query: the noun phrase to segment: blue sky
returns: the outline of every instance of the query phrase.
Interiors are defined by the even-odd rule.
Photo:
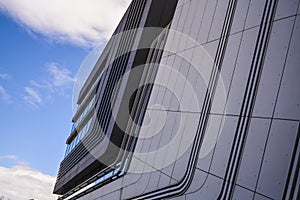
[[[32,83],[43,84],[55,84],[49,68],[52,64],[60,70],[64,69],[70,72],[69,76],[73,79],[81,63],[87,54],[88,50],[73,45],[49,43],[42,37],[32,36],[10,18],[0,13],[0,24],[1,30],[0,45],[0,72],[3,76],[0,80],[0,84],[5,90],[8,96],[2,98],[0,103],[1,115],[1,124],[0,129],[1,135],[0,146],[2,155],[17,155],[20,160],[24,160],[32,167],[43,172],[54,176],[57,171],[58,164],[62,157],[65,146],[64,141],[70,130],[70,120],[72,116],[72,85],[68,81],[58,88],[58,91],[51,91],[47,88],[43,89]],[[30,94],[25,90],[29,88],[36,92],[41,100],[30,99]],[[8,167],[14,163],[1,159],[0,164]]]
[[[62,3],[71,1],[47,0],[48,4],[41,4],[36,0],[0,0],[0,131],[1,135],[0,142],[0,177],[12,177],[18,168],[26,171],[23,173],[32,172],[44,176],[53,182],[65,150],[65,141],[70,132],[72,113],[72,92],[77,72],[84,59],[97,43],[105,42],[109,37],[126,9],[130,0],[103,0],[77,1],[82,4],[70,8]],[[22,198],[9,193],[8,190],[15,190],[18,194],[17,187],[5,190],[0,183],[0,194],[15,199]],[[13,179],[8,179],[9,186],[15,184]],[[26,192],[32,197],[29,188],[27,192],[23,191],[23,199]],[[46,189],[52,192],[52,187]],[[76,9],[80,9],[80,13],[78,13]]]

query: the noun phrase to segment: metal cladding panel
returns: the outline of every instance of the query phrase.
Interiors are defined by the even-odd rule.
[[[145,63],[150,49],[151,48],[137,49],[141,41],[146,42],[148,39],[149,47],[153,41],[160,33],[163,27],[167,26],[171,19],[177,2],[173,1],[173,7],[167,8],[166,5],[171,0],[158,1],[134,0],[130,6],[115,32],[113,41],[109,41],[108,57],[103,60],[103,63],[96,63],[102,65],[106,65],[107,68],[103,77],[99,83],[96,95],[95,111],[93,117],[93,121],[88,133],[82,140],[65,158],[61,163],[56,184],[54,189],[54,193],[68,196],[87,182],[91,180],[100,173],[105,175],[112,171],[112,168],[120,162],[126,162],[121,160],[122,153],[121,151],[123,143],[126,144],[128,136],[124,134],[124,130],[120,128],[116,121],[120,121],[125,124],[130,120],[121,114],[128,106],[126,103],[128,99],[126,95],[132,87],[137,88],[142,76],[143,69],[138,75],[129,75],[129,79],[123,79],[118,86],[118,82],[123,77],[125,72],[129,71],[139,65]],[[152,33],[150,38],[142,39],[148,36],[139,31],[132,31],[137,28],[153,27],[160,27],[160,31]],[[93,81],[95,78],[89,78],[88,81]],[[83,92],[81,95],[87,94]],[[89,86],[86,83],[85,87]]]
[[[101,81],[96,94],[98,99],[96,103],[95,108],[93,127],[89,134],[84,138],[80,144],[76,146],[73,150],[61,163],[59,173],[54,192],[60,194],[64,194],[76,186],[87,180],[111,163],[113,163],[114,157],[118,157],[116,155],[112,155],[112,151],[109,156],[104,153],[110,148],[107,142],[103,141],[103,133],[107,135],[104,137],[112,138],[114,134],[118,134],[121,136],[114,141],[117,146],[122,139],[122,133],[112,133],[113,121],[110,119],[111,111],[106,109],[110,107],[107,103],[106,99],[111,97],[113,87],[111,85],[112,81],[118,81],[118,77],[124,70],[132,65],[127,65],[128,57],[130,56],[130,52],[119,57],[110,64],[108,60],[107,66],[106,75],[103,81]],[[137,28],[143,17],[147,17],[147,11],[143,12],[145,5],[145,1],[135,1],[130,6],[117,29],[123,28],[123,30]],[[117,37],[115,43],[113,40],[115,46],[110,50],[110,55],[116,52],[120,52],[125,47],[129,49],[133,42],[124,44],[124,41],[129,38],[125,34],[119,41]],[[97,160],[104,157],[103,156],[107,156],[105,165]],[[119,62],[123,62],[121,66],[119,66]],[[120,32],[122,30],[117,30],[116,33]],[[136,7],[140,5],[140,8]],[[84,153],[77,153],[82,152]]]
[[[179,0],[170,27],[170,31],[166,40],[153,85],[144,109],[140,110],[143,118],[128,168],[123,176],[91,191],[80,199],[150,199],[184,199],[188,200],[245,199],[299,199],[300,127],[300,94],[299,90],[300,58],[298,54],[300,50],[300,33],[299,0]],[[149,52],[149,58],[154,56]]]

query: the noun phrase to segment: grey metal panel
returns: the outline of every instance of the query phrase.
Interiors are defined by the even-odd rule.
[[[172,176],[172,178],[179,180],[179,179],[183,178],[184,173],[186,170],[187,163],[187,159],[189,158],[191,146],[193,139],[188,136],[194,134],[190,132],[195,132],[197,124],[197,119],[199,119],[199,114],[191,113],[179,113],[175,113],[179,119],[175,121],[175,125],[179,127],[172,130],[171,128],[172,132],[167,132],[171,129],[165,131],[163,134],[172,134],[172,141],[165,146],[167,149],[157,154],[157,157],[164,157],[164,163],[156,163],[156,169],[160,166],[167,166],[173,163],[175,164],[167,169],[172,171],[168,171],[164,170],[164,174],[165,173]],[[177,140],[174,140],[176,136]],[[180,124],[180,126],[177,125]]]
[[[189,23],[188,24],[189,16],[190,6],[191,4],[189,3],[187,3],[183,5],[182,12],[181,14],[182,20],[180,20],[177,29],[176,27],[176,31],[177,31],[181,34],[178,41],[177,48],[177,49],[179,52],[185,49],[186,37],[185,35],[187,35],[187,31]]]
[[[146,114],[147,115],[148,115],[153,118],[151,118],[151,126],[146,127],[142,129],[140,133],[140,137],[136,144],[137,150],[134,152],[139,153],[144,153],[149,152],[149,147],[150,149],[152,139],[150,136],[154,135],[155,132],[156,134],[157,128],[156,130],[157,125],[159,122],[159,118],[154,116],[159,113],[157,111],[149,110],[148,110]]]
[[[254,197],[254,200],[270,200],[272,199],[267,197],[256,193]]]
[[[163,87],[156,95],[154,92],[153,96],[151,93],[151,97],[152,95],[154,99],[154,104],[158,104],[162,106],[166,109],[169,109],[169,105],[171,101],[171,99],[173,95],[172,91],[169,89],[171,86],[171,84],[174,84],[175,78],[173,75],[172,78],[170,73],[166,73],[166,71],[165,67],[161,67],[159,70],[161,71],[161,78],[156,78],[156,80],[160,80],[160,83],[164,84],[168,87],[167,88]],[[180,58],[175,54],[176,55],[171,55],[166,62],[166,67],[172,67],[176,64],[177,65],[179,64],[179,60]]]
[[[101,200],[109,200],[116,199],[114,200],[120,199],[120,191],[115,191],[117,192],[114,192],[110,194],[105,195],[101,197]]]
[[[198,46],[199,49],[199,45],[193,38],[189,37],[188,39],[187,37],[187,44],[188,44],[192,45],[189,47],[185,47],[185,50],[179,54],[181,55],[179,56],[182,56],[186,62],[191,62],[192,59],[195,55],[195,53],[194,53]]]
[[[160,140],[157,145],[157,150],[163,148],[169,144],[174,137],[174,135],[178,132],[179,126],[180,122],[181,124],[180,114],[175,112],[166,112],[167,115],[165,121],[164,125],[159,133],[161,135]],[[158,155],[155,162],[164,162],[164,156],[166,155]],[[165,113],[161,111],[157,111],[157,115],[152,117],[156,117],[161,119],[163,118],[159,118]]]
[[[206,200],[213,200],[217,199],[218,196],[221,189],[221,186],[222,180],[215,176],[209,175],[208,176],[201,190],[199,190],[193,193],[187,194],[186,197],[187,200],[197,200],[201,199]]]
[[[278,88],[279,88],[286,57],[290,38],[286,37],[291,35],[291,34],[294,21],[294,18],[283,19],[274,23],[266,57],[264,65],[261,79],[254,109],[254,116],[272,117],[277,95],[278,95]]]
[[[179,109],[182,111],[191,112],[197,112],[193,106],[191,105],[199,105],[199,109],[200,108],[202,107],[203,99],[199,99],[201,95],[199,94],[204,91],[205,87],[205,85],[203,79],[201,84],[200,82],[202,78],[200,76],[198,71],[197,70],[197,66],[194,66],[190,65],[189,68],[188,73],[186,77],[186,83],[185,83],[182,95],[180,102],[185,102],[183,101],[188,100],[191,106],[190,106],[187,108],[183,108]],[[202,88],[196,86],[200,85],[204,86]],[[195,48],[191,49],[194,50],[194,49]],[[198,85],[197,83],[198,81]]]
[[[181,195],[183,196],[178,196],[171,199],[175,200],[186,200],[186,195]]]
[[[148,107],[152,108],[156,103],[156,99],[158,95],[158,94],[160,91],[160,86],[158,84],[154,84],[152,90],[151,95],[149,100]],[[156,78],[157,78],[161,79],[163,75],[163,71],[162,68],[159,68],[157,72]],[[168,57],[163,58],[163,60],[165,60],[169,59],[169,55]]]
[[[229,38],[227,46],[227,50],[225,53],[225,55],[222,67],[220,74],[220,82],[222,81],[224,85],[225,93],[227,96],[230,91],[230,89],[232,82],[232,80],[234,73],[236,65],[237,57],[239,52],[240,42],[241,44],[242,33],[236,33],[238,34],[231,35]],[[216,98],[213,101],[212,109],[211,111],[212,113],[223,114],[225,110],[222,106],[220,106],[219,100],[220,99]],[[219,92],[221,91],[216,91]]]
[[[145,191],[145,192],[149,192],[154,190],[158,188],[159,178],[161,178],[163,176],[162,180],[165,177],[169,177],[163,174],[159,171],[158,170],[156,171],[151,172],[148,184],[147,183],[147,187]]]
[[[266,0],[251,0],[249,9],[248,14],[246,19],[246,23],[245,28],[248,29],[259,25],[261,21],[262,16],[264,7]]]
[[[201,190],[207,179],[208,175],[207,173],[203,171],[196,168],[192,183],[191,184],[186,193],[187,195],[190,194],[195,193],[200,190]]]
[[[186,150],[184,154],[177,159],[175,164],[174,167],[172,175],[173,180],[174,179],[179,180],[184,178],[184,174],[188,165],[189,155],[190,157],[191,152],[191,148],[187,149],[189,150]]]
[[[178,26],[178,22],[180,18],[181,14],[182,6],[177,5],[175,13],[174,12],[173,20],[170,26],[170,30],[175,31],[177,26]],[[174,41],[173,41],[175,37],[174,34],[169,34],[167,38],[166,43],[165,45],[166,49],[170,49],[174,50]],[[165,51],[162,56],[162,58],[163,58],[170,55],[171,54],[175,53],[173,52],[171,52]]]
[[[184,9],[187,8],[187,14],[184,21],[184,24],[181,30],[177,29],[181,34],[181,36],[179,42],[179,47],[180,51],[186,49],[187,39],[189,36],[190,31],[193,20],[195,14],[195,10],[197,2],[198,1],[191,1],[191,2],[184,5]]]
[[[220,1],[217,1],[217,5],[215,9],[215,13],[213,19],[210,29],[208,39],[208,41],[213,41],[211,40],[219,39],[220,38],[222,29],[224,22],[226,12],[229,1],[230,0],[224,0]]]
[[[212,115],[211,114],[210,119],[214,123],[216,123],[216,121],[220,121],[221,124],[219,126],[213,125],[211,129],[212,132],[207,132],[207,134],[214,134],[214,132],[218,132],[220,128],[221,131],[218,136],[220,138],[217,138],[217,143],[215,148],[212,162],[210,168],[209,172],[219,177],[223,178],[225,174],[226,168],[229,158],[230,151],[232,146],[235,130],[237,123],[237,119],[236,117],[226,116],[216,116]],[[223,125],[224,122],[224,127],[222,127]]]
[[[178,74],[174,73],[168,73],[168,72],[166,69],[164,76],[168,78],[167,83],[167,88],[164,88],[163,92],[158,94],[160,95],[159,99],[161,98],[165,98],[163,99],[164,103],[161,105],[166,105],[166,109],[170,110],[172,109],[171,106],[172,99],[174,99],[173,102],[177,99],[177,103],[179,103],[179,100],[177,96],[175,96],[174,91],[173,93],[175,87],[178,76]],[[171,64],[168,66],[172,67],[173,70],[177,71],[181,68],[182,58],[176,55],[175,56],[173,64],[169,63]],[[169,89],[168,94],[167,92],[164,96],[164,92]],[[157,101],[157,103],[160,103],[162,101]],[[174,110],[174,107],[173,108]]]
[[[253,200],[254,192],[248,190],[239,186],[236,186],[233,194],[232,200]]]
[[[142,194],[146,191],[148,183],[149,183],[151,173],[147,172],[144,172],[135,184],[130,185],[122,188],[122,198],[120,199],[129,199],[137,195]]]
[[[252,190],[254,192],[259,175],[260,168],[264,152],[265,145],[267,141],[267,139],[270,123],[271,120],[267,119],[253,118],[251,122],[244,151],[238,176],[237,180],[237,184]]]
[[[240,109],[242,104],[242,100],[246,86],[247,80],[251,64],[254,51],[257,34],[258,30],[257,28],[253,28],[244,32],[241,45],[237,59],[237,61],[231,86],[230,91],[228,97],[227,109],[226,113],[236,115],[240,113]]]
[[[80,200],[94,200],[99,198],[96,198],[102,196],[102,188],[100,189],[98,189],[96,193],[90,193],[80,198]]]
[[[189,36],[195,40],[197,40],[199,42],[197,39],[198,37],[200,28],[203,26],[203,19],[206,8],[209,1],[210,0],[197,0],[198,2],[197,8],[197,12],[195,14],[195,19],[192,24],[192,28],[190,33]]]
[[[189,4],[185,4],[181,6],[180,6],[178,10],[179,14],[180,12],[179,18],[177,22],[178,24],[173,27],[170,28],[176,31],[181,32],[182,32],[183,28],[184,28],[185,20],[187,16],[188,12]],[[178,37],[174,37],[171,45],[173,51],[174,49],[177,52],[184,49],[179,49],[180,34]]]
[[[179,0],[178,2],[178,6],[181,6],[186,3],[192,0]]]
[[[279,118],[295,119],[300,120],[300,91],[298,87],[296,87],[300,85],[300,81],[299,76],[300,70],[299,66],[300,60],[299,51],[300,53],[300,18],[299,15],[296,19],[296,23],[294,29],[290,47],[288,54],[282,82],[279,93],[278,101],[276,105],[275,116]]]
[[[201,170],[207,172],[209,172],[211,165],[212,160],[214,155],[214,151],[209,152],[206,156],[199,157],[198,160],[196,167]]]
[[[197,12],[200,12],[197,9],[198,4],[202,1],[196,0],[191,0],[190,4],[189,2],[189,7],[188,14],[184,28],[182,34],[183,32],[184,36],[185,37],[181,38],[180,45],[184,47],[184,49],[194,47],[195,45],[195,44],[188,41],[192,40],[196,40],[196,37],[191,35],[192,31],[195,27],[192,25],[196,23],[199,24],[199,19],[196,18]]]
[[[159,179],[158,180],[157,188],[159,188],[168,187],[170,184],[172,178],[168,175],[166,175],[163,171],[160,175]]]
[[[250,4],[251,0],[240,0],[238,1],[237,2],[237,7],[235,13],[231,30],[231,33],[234,33],[239,32],[243,30],[246,22],[245,22]]]
[[[145,138],[138,141],[138,146],[142,146],[139,143],[143,141],[142,145],[144,150],[142,152],[154,152],[163,148],[167,147],[167,149],[157,154],[156,153],[150,156],[143,157],[143,155],[139,155],[141,152],[139,148],[135,151],[134,156],[141,160],[141,164],[146,163],[146,165],[152,166],[157,169],[159,169],[163,166],[167,166],[171,163],[165,163],[166,158],[174,157],[174,161],[177,153],[172,146],[168,146],[170,142],[176,135],[180,137],[187,129],[178,129],[178,124],[183,123],[179,117],[181,116],[181,113],[173,112],[167,112],[167,120],[164,125],[160,130],[160,126],[156,124],[151,124],[156,128],[152,130],[154,131],[148,130],[147,133],[142,132],[140,136],[141,138]],[[156,110],[155,112],[154,109],[150,115],[154,119],[159,119],[159,116],[162,116],[163,111]],[[164,171],[164,173],[171,175],[172,171]],[[184,121],[188,115],[186,113],[183,117]],[[195,118],[195,114],[189,114],[192,116],[191,119]],[[160,138],[160,140],[154,139],[156,138]],[[148,138],[144,137],[148,136]]]
[[[287,176],[290,161],[293,148],[293,144],[295,140],[298,126],[297,122],[288,121],[284,120],[273,120],[273,121],[266,146],[265,153],[261,170],[257,187],[257,192],[276,199],[281,199],[282,197],[284,187]]]
[[[174,86],[174,91],[176,92],[177,98],[172,98],[169,109],[172,110],[181,110],[180,108],[182,97],[184,91],[183,90],[185,86],[186,83],[185,76],[186,78],[190,67],[190,63],[189,63],[183,59],[182,59],[178,72],[178,78],[177,76],[176,82]]]
[[[215,58],[218,45],[219,41],[220,40],[216,40],[216,41],[209,42],[204,44],[202,44],[202,48],[205,48],[203,49],[207,52],[207,56],[208,55],[213,59]],[[196,54],[194,57],[197,57]],[[207,64],[205,63],[200,63],[203,64]],[[198,63],[200,62],[196,62],[194,63]],[[203,58],[207,59],[206,57]],[[205,54],[204,56],[206,56]],[[198,58],[194,58],[196,59]]]
[[[129,186],[133,185],[138,182],[141,177],[141,174],[139,173],[134,173],[134,170],[132,170],[128,172],[126,176],[122,176],[124,177],[120,178],[121,183],[122,181],[122,188],[131,187]],[[134,157],[131,159],[135,159]]]
[[[283,18],[294,15],[298,12],[297,11],[299,0],[279,0],[278,3],[277,12],[276,10],[275,20],[278,19]]]
[[[118,179],[119,180],[114,181],[108,185],[104,185],[102,188],[102,193],[100,194],[104,196],[107,195],[109,196],[113,194],[113,196],[117,195],[112,193],[118,193],[121,191],[117,190],[122,187],[122,180]]]
[[[207,3],[206,8],[204,12],[204,15],[202,21],[201,27],[198,34],[197,41],[201,44],[206,43],[208,40],[209,33],[213,18],[215,11],[215,9],[217,5],[217,0],[209,0]]]

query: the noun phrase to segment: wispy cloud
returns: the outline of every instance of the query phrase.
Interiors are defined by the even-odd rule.
[[[11,77],[12,76],[6,73],[0,73],[0,79],[10,79]]]
[[[12,102],[11,97],[6,90],[1,84],[0,87],[0,98],[4,103],[8,103],[8,104]]]
[[[58,67],[60,66],[56,63],[49,63],[47,67],[48,72],[51,77],[51,82],[53,86],[58,87],[65,87],[69,86],[74,82],[74,78],[71,75],[71,71],[63,67]]]
[[[47,77],[43,80],[35,81],[37,80],[30,80],[28,86],[24,87],[26,94],[23,98],[24,98],[25,102],[37,108],[39,105],[43,104],[44,100],[53,100],[53,96],[68,96],[68,93],[72,87],[75,79],[72,75],[71,71],[65,67],[57,63],[47,63],[46,66]]]
[[[53,200],[57,199],[57,196],[52,194],[53,187],[55,182],[55,177],[50,176],[37,171],[25,166],[18,165],[11,168],[8,168],[0,166],[0,196],[11,199],[15,200],[28,199],[34,199]]]
[[[23,97],[25,101],[26,102],[31,105],[35,107],[37,107],[42,103],[42,99],[40,95],[36,90],[31,87],[24,87],[24,89],[26,93],[27,94]]]
[[[18,158],[18,156],[14,155],[2,155],[4,156],[0,156],[0,159],[6,159],[13,160],[17,160]]]
[[[4,156],[0,156],[0,160],[6,160],[13,161],[14,163],[14,164],[22,166],[28,166],[28,163],[20,159],[18,156],[14,155],[2,155]]]
[[[65,1],[57,0],[0,0],[0,8],[11,16],[20,24],[32,32],[44,35],[52,41],[59,42],[67,42],[81,46],[94,46],[101,41],[108,39],[127,8],[131,0],[64,0]]]

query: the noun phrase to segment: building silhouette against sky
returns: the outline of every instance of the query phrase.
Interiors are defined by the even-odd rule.
[[[81,89],[77,101],[78,107],[73,119],[74,127],[66,141],[67,147],[65,156],[61,163],[54,190],[55,194],[61,195],[60,199],[181,199],[193,200],[238,199],[248,200],[289,199],[296,200],[300,198],[299,158],[300,82],[300,17],[299,0],[133,0]]]

